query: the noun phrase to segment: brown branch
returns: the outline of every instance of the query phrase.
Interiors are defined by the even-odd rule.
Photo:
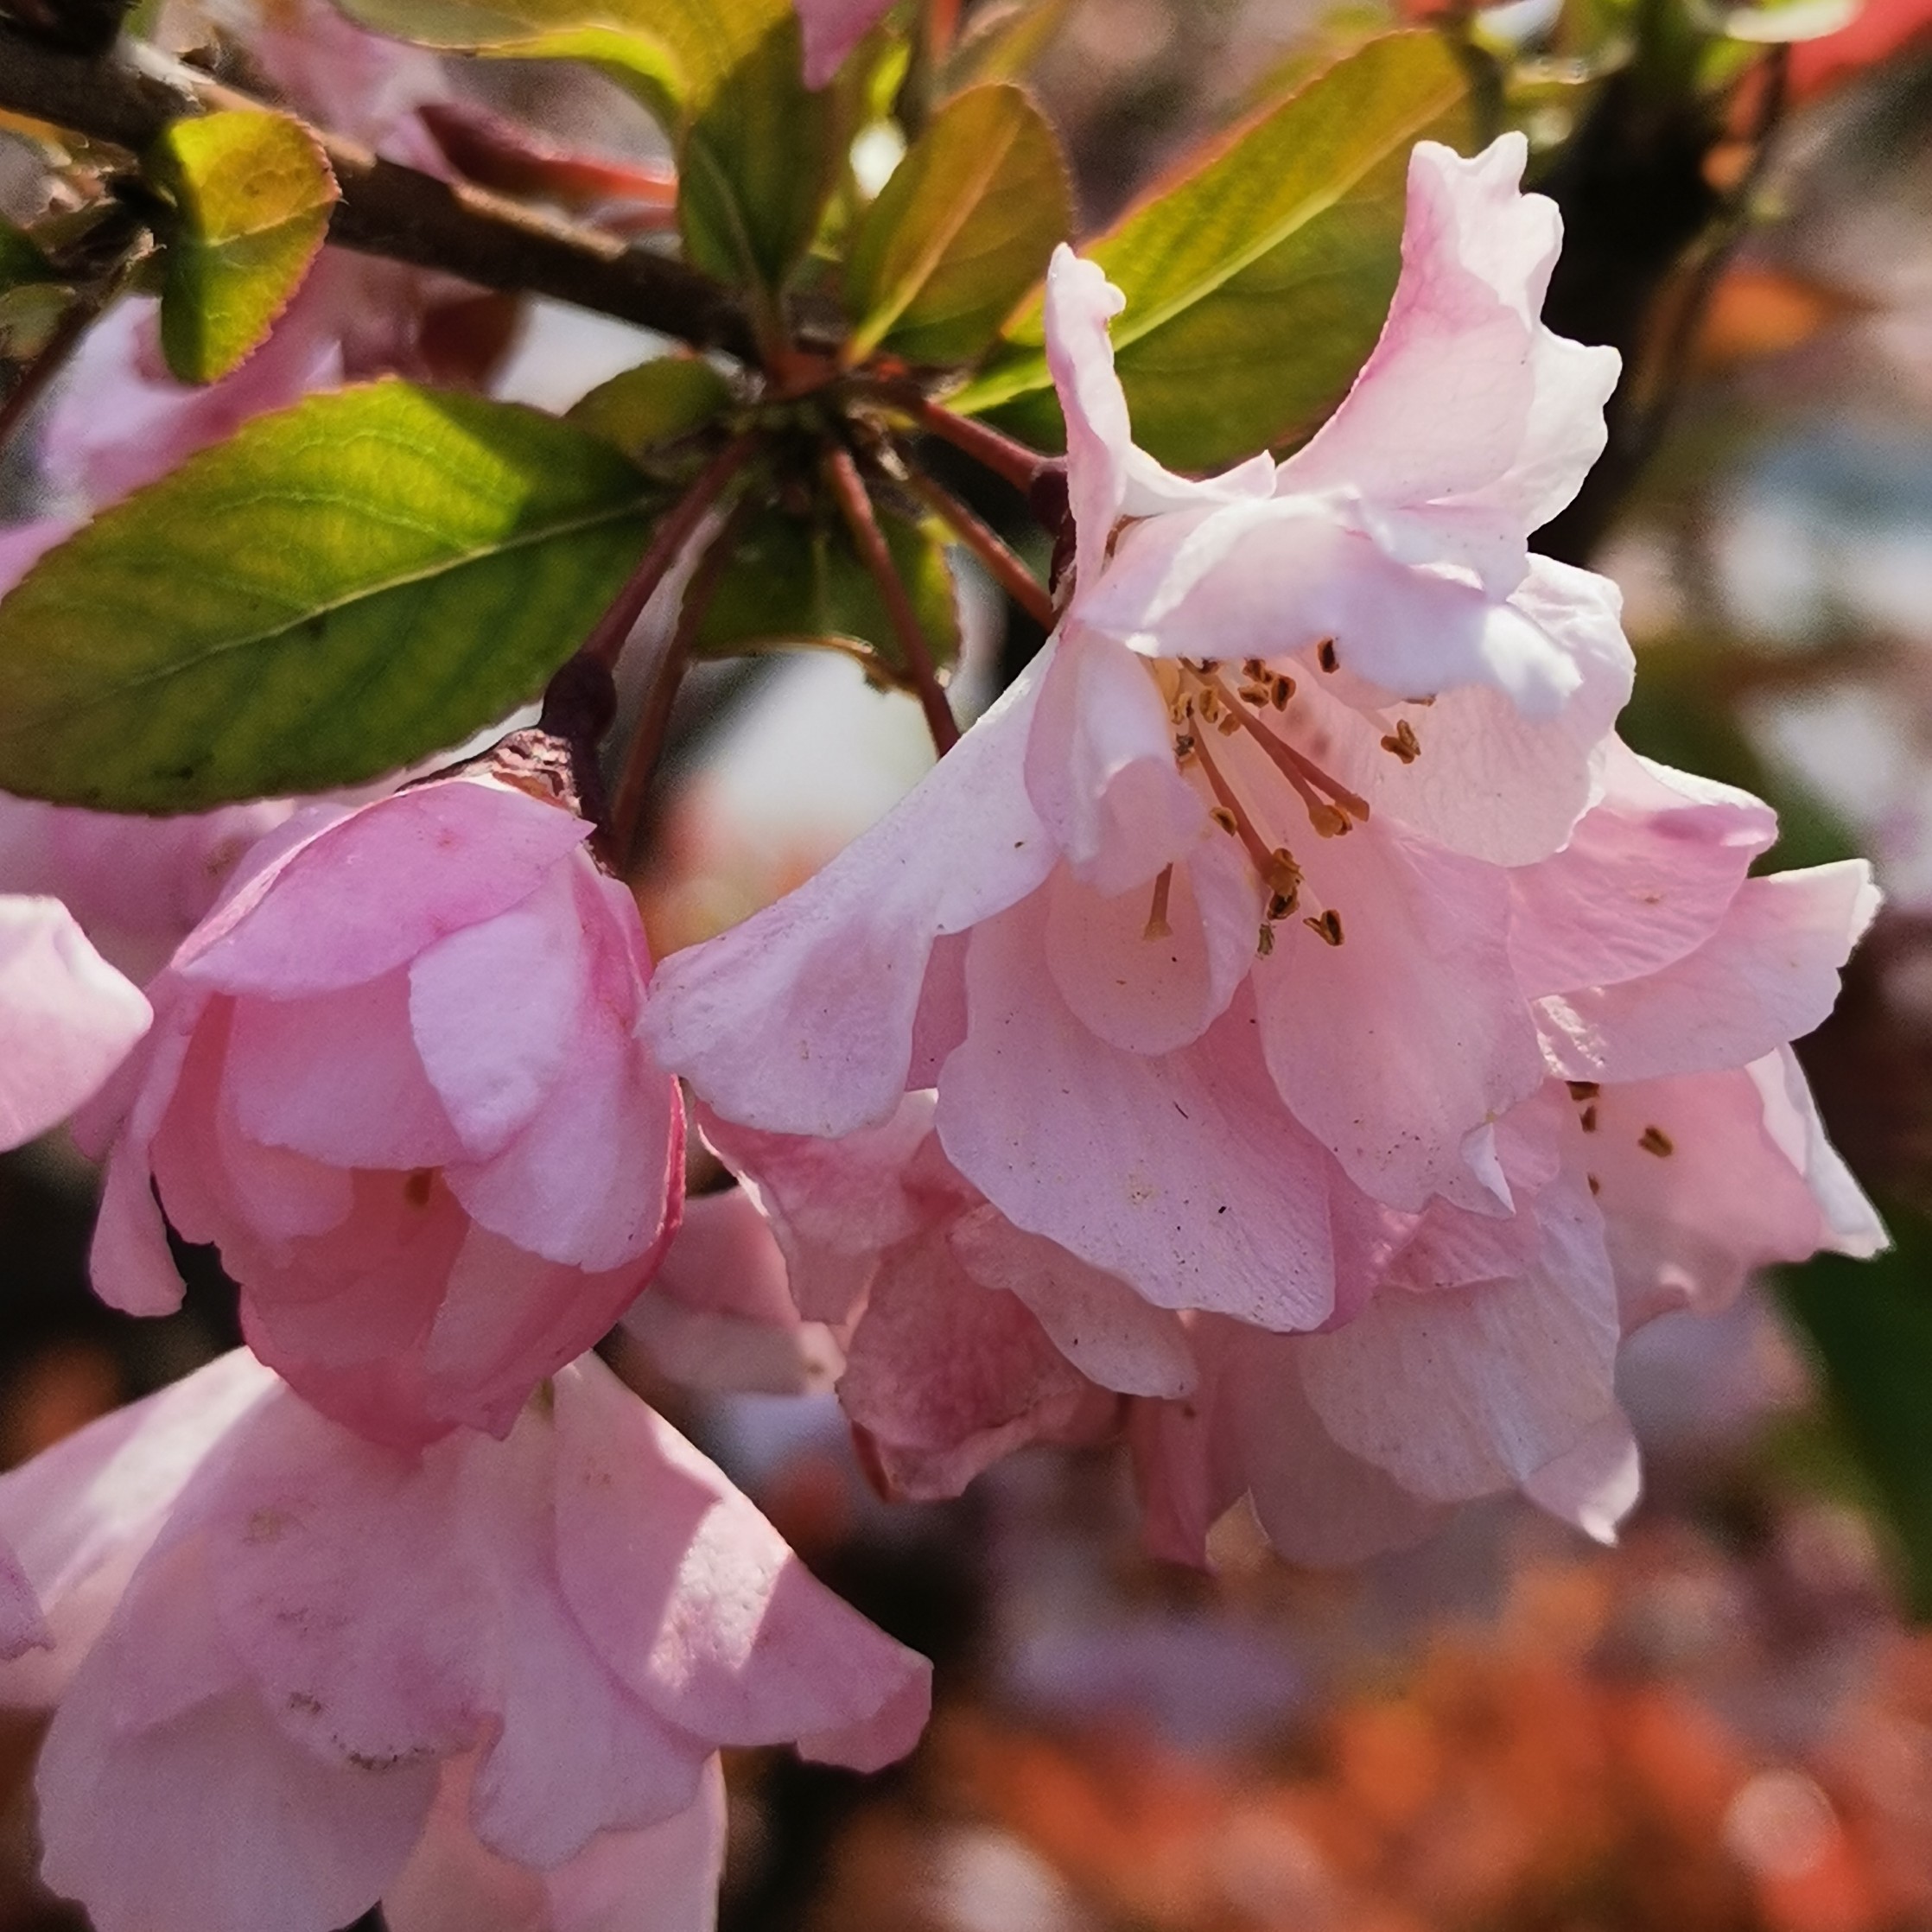
[[[828,451],[823,462],[826,480],[861,559],[879,588],[912,678],[936,751],[942,758],[959,740],[959,729],[941,683],[923,626],[893,562],[850,450],[839,447]]]
[[[931,478],[915,469],[909,472],[905,483],[976,556],[1014,602],[1045,630],[1051,632],[1058,620],[1051,593],[1033,576],[1023,562],[982,518]]]
[[[379,157],[358,143],[315,130],[343,192],[331,225],[330,239],[340,246],[456,275],[486,288],[548,297],[641,325],[700,347],[715,347],[749,359],[756,347],[747,319],[730,293],[707,276],[674,259],[632,246],[594,227],[556,219],[464,182],[448,182]],[[126,57],[92,60],[42,45],[16,28],[0,21],[0,107],[140,154],[176,119],[215,109],[257,108],[264,105],[138,45]]]

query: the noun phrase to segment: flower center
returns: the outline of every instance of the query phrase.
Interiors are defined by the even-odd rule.
[[[1150,664],[1173,727],[1178,769],[1205,788],[1211,816],[1223,831],[1238,840],[1268,896],[1256,948],[1262,957],[1274,951],[1274,925],[1301,907],[1306,877],[1289,845],[1265,835],[1262,827],[1280,818],[1282,798],[1250,799],[1236,779],[1268,773],[1293,797],[1288,816],[1302,815],[1320,838],[1341,837],[1370,817],[1370,804],[1293,741],[1288,734],[1297,685],[1293,676],[1262,658],[1244,659],[1236,676],[1217,659],[1158,660]],[[1419,759],[1422,747],[1413,725],[1404,718],[1395,721],[1379,740],[1381,748],[1406,766]],[[1340,947],[1345,937],[1340,912],[1331,906],[1308,913],[1301,923],[1327,944]],[[1167,937],[1171,867],[1156,880],[1146,937]],[[1338,669],[1331,644],[1319,646],[1315,658],[1324,673]]]

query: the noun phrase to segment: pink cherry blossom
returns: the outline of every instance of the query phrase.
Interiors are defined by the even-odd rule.
[[[830,82],[848,54],[889,10],[893,0],[797,0],[797,10],[803,32],[804,78],[808,86],[817,90]]]
[[[93,1141],[111,1147],[92,1264],[97,1291],[130,1312],[166,1312],[181,1297],[160,1211],[187,1240],[213,1242],[241,1288],[244,1328],[253,1347],[324,1412],[385,1441],[422,1443],[456,1424],[507,1429],[534,1383],[601,1337],[647,1278],[674,1230],[681,1188],[682,1115],[675,1088],[638,1037],[649,963],[633,902],[584,849],[588,826],[572,811],[485,774],[427,782],[359,810],[311,805],[256,850],[226,898],[149,988],[158,1021],[144,1049],[87,1126]]]
[[[928,1499],[955,1495],[988,1465],[1026,1442],[1092,1440],[1115,1424],[1122,1395],[1181,1397],[1193,1386],[1192,1358],[1178,1320],[1057,1245],[1014,1228],[948,1163],[933,1129],[933,1096],[912,1093],[884,1125],[834,1141],[765,1134],[709,1121],[708,1137],[744,1179],[740,1204],[766,1217],[780,1296],[789,1279],[791,1306],[842,1338],[844,1356],[836,1390],[877,1479],[893,1495]],[[656,1298],[656,1289],[642,1299],[632,1319]]]
[[[1534,319],[1556,246],[1554,211],[1515,188],[1524,150],[1512,137],[1470,162],[1427,143],[1415,150],[1402,278],[1382,343],[1331,424],[1279,468],[1263,456],[1205,483],[1174,477],[1133,447],[1105,328],[1120,300],[1096,270],[1062,252],[1047,291],[1048,348],[1067,422],[1077,552],[1071,599],[1049,650],[897,810],[794,895],[664,968],[651,1021],[662,1053],[719,1115],[761,1131],[837,1137],[886,1119],[907,1088],[937,1087],[937,1134],[953,1166],[1018,1229],[1049,1239],[1162,1308],[1216,1312],[1277,1331],[1316,1327],[1337,1308],[1336,1227],[1358,1195],[1409,1213],[1439,1198],[1478,1212],[1509,1209],[1492,1126],[1547,1077],[1538,1022],[1509,967],[1509,871],[1560,848],[1600,785],[1609,728],[1631,676],[1612,586],[1526,554],[1523,536],[1573,488],[1598,448],[1613,358],[1559,342]],[[1433,382],[1454,431],[1425,448],[1396,426]]]
[[[51,897],[0,894],[0,1148],[16,1147],[54,1126],[92,1096],[148,1029],[152,1013],[142,992],[98,954],[67,910]]]
[[[1419,1208],[1399,1208],[1351,1185],[1334,1153],[1310,1147],[1332,1306],[1300,1332],[1202,1306],[1178,1250],[1173,1286],[1109,1271],[1020,1226],[964,1177],[944,1131],[960,1051],[938,1066],[939,1091],[907,1094],[887,1122],[832,1140],[779,1136],[707,1118],[706,1129],[770,1219],[801,1310],[847,1328],[841,1398],[890,1485],[915,1495],[948,1494],[1020,1443],[1103,1433],[1126,1414],[1153,1549],[1200,1562],[1213,1520],[1245,1494],[1276,1547],[1300,1561],[1344,1562],[1427,1532],[1457,1503],[1510,1489],[1604,1539],[1636,1499],[1636,1456],[1612,1381],[1620,1338],[1670,1306],[1720,1307],[1750,1268],[1827,1249],[1864,1255],[1884,1245],[1883,1228],[1824,1137],[1786,1040],[1821,1020],[1876,899],[1862,862],[1754,879],[1748,869],[1776,835],[1770,811],[1750,795],[1651,764],[1610,740],[1601,755],[1600,795],[1559,852],[1503,874],[1491,910],[1501,946],[1494,969],[1541,1037],[1542,1071],[1532,1090],[1490,1124],[1489,1148],[1508,1211],[1439,1193]],[[967,953],[963,1004],[974,1020],[996,1011],[1018,1039],[1011,1058],[1052,1089],[1091,1084],[1106,1063],[1077,1033],[1060,1049],[992,976],[975,979],[983,930]],[[1104,1195],[1050,1134],[1030,1149],[1015,1128],[1013,1161],[1043,1167],[1040,1193],[1090,1186],[1097,1221]],[[1094,1128],[1131,1178],[1142,1126],[1103,1096]],[[920,1028],[957,1027],[958,988],[926,998]],[[1208,1096],[1175,1085],[1174,1109],[1212,1123]],[[1032,954],[1035,1003],[1054,980],[1050,943]],[[1307,1257],[1289,1246],[1275,1264],[1286,1274]],[[1014,951],[1007,984],[1019,983],[1029,956]]]
[[[499,1441],[464,1431],[418,1452],[372,1444],[320,1416],[241,1350],[131,1409],[108,1417],[0,1480],[0,1518],[46,1608],[50,1645],[0,1669],[0,1697],[56,1708],[38,1774],[46,1882],[83,1903],[100,1932],[331,1932],[381,1899],[398,1930],[694,1932],[709,1926],[721,1844],[717,1749],[793,1741],[804,1755],[869,1770],[911,1748],[928,1708],[928,1667],[830,1597],[728,1481],[591,1357],[562,1370]]]

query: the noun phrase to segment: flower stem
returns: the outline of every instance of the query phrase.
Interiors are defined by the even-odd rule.
[[[758,436],[747,430],[721,449],[661,521],[633,572],[581,648],[581,654],[614,670],[626,639],[650,599],[676,562],[708,513],[758,447]]]
[[[878,586],[910,671],[937,753],[944,757],[961,735],[938,677],[929,644],[910,597],[894,565],[852,454],[842,446],[828,449],[823,462],[826,479],[861,559]]]
[[[908,486],[981,561],[1009,596],[1046,631],[1052,631],[1058,618],[1052,594],[1030,572],[1022,560],[974,512],[930,477],[914,469],[906,479]]]
[[[1029,493],[1042,472],[1057,467],[1054,460],[988,426],[943,407],[910,382],[875,380],[865,384],[874,396],[909,416],[920,429],[948,443],[1025,493]]]
[[[653,675],[626,749],[609,817],[609,853],[620,877],[628,877],[638,858],[637,847],[651,786],[664,747],[673,709],[698,631],[722,573],[734,556],[747,505],[742,498],[729,512],[697,563],[685,588],[676,626]]]

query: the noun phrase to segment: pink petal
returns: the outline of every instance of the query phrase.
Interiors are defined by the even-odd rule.
[[[683,1109],[675,1084],[634,1035],[630,1017],[604,996],[582,1001],[566,1078],[560,1079],[531,1120],[499,1154],[484,1162],[452,1164],[445,1172],[453,1192],[479,1223],[536,1255],[594,1274],[642,1264],[670,1239],[682,1196]]]
[[[8,1703],[52,1704],[105,1627],[136,1568],[201,1465],[246,1414],[276,1387],[274,1376],[245,1350],[235,1350],[159,1393],[98,1420],[0,1478],[0,1537],[10,1544],[44,1611],[55,1645],[49,1654],[26,1656],[0,1670],[0,1694]]]
[[[1054,252],[1045,284],[1044,322],[1047,358],[1066,427],[1069,500],[1077,533],[1076,594],[1100,581],[1114,524],[1122,514],[1141,518],[1203,503],[1268,494],[1274,485],[1273,466],[1265,454],[1217,480],[1199,483],[1173,474],[1133,443],[1125,392],[1115,372],[1109,324],[1125,308],[1126,298],[1096,264],[1079,258],[1063,243]]]
[[[1729,1301],[1751,1271],[1775,1262],[1800,1262],[1821,1249],[1864,1257],[1886,1244],[1878,1217],[1827,1141],[1793,1054],[1783,1048],[1749,1067],[1603,1088],[1587,1115],[1592,1130],[1578,1134],[1574,1153],[1596,1181],[1628,1328],[1681,1305],[1712,1313]]]
[[[565,1474],[557,1433],[546,1419],[531,1414],[504,1451],[474,1459],[472,1509],[491,1551],[501,1656],[500,1730],[481,1755],[472,1789],[468,1821],[485,1849],[519,1865],[550,1870],[576,1857],[605,1830],[636,1830],[686,1812],[699,1795],[710,1752],[706,1743],[672,1725],[617,1681],[567,1603],[556,1567],[556,1510]]]
[[[789,1292],[785,1255],[766,1221],[745,1188],[733,1189],[687,1200],[681,1226],[647,1293],[637,1299],[622,1319],[622,1326],[664,1375],[689,1387],[793,1395],[829,1388],[843,1368],[843,1354],[829,1327],[801,1319]]]
[[[249,1669],[276,1724],[305,1752],[331,1762],[381,1767],[417,1762],[469,1746],[497,1709],[497,1683],[505,1665],[492,1615],[491,1511],[476,1497],[469,1463],[480,1456],[501,1467],[506,1452],[455,1442],[420,1457],[361,1441],[282,1390],[246,1423],[217,1490],[202,1505],[217,1612],[226,1640]]]
[[[1475,683],[1493,685],[1528,716],[1553,717],[1575,697],[1584,677],[1564,636],[1522,596],[1497,599],[1465,578],[1414,567],[1389,555],[1370,535],[1351,527],[1326,499],[1291,497],[1150,519],[1124,532],[1104,578],[1080,607],[1081,623],[1149,656],[1282,658],[1331,639],[1341,664],[1395,699],[1427,696]]]
[[[0,1664],[11,1662],[30,1650],[51,1649],[56,1641],[42,1611],[38,1593],[10,1548],[0,1541]]]
[[[466,1231],[433,1317],[423,1357],[425,1405],[437,1417],[500,1435],[507,1432],[536,1384],[593,1346],[608,1331],[637,1294],[649,1263],[591,1274],[537,1257],[473,1223]]]
[[[388,972],[373,980],[306,999],[236,999],[232,1002],[220,1105],[248,1138],[340,1167],[435,1167],[461,1157],[465,1145],[424,1073],[410,1033],[410,981],[403,972]]]
[[[99,1089],[149,1027],[152,1016],[146,997],[97,954],[66,908],[56,899],[0,895],[0,1148],[17,1147],[56,1124]]]
[[[1085,1264],[1063,1248],[1013,1226],[995,1208],[984,1207],[969,1212],[952,1226],[948,1238],[952,1255],[970,1278],[988,1291],[1004,1291],[1024,1303],[1062,1354],[1087,1378],[1108,1389],[1130,1395],[1175,1398],[1187,1395],[1195,1382],[1195,1365],[1185,1330],[1176,1315],[1151,1306],[1122,1281]]]
[[[1618,1522],[1634,1508],[1641,1490],[1641,1471],[1637,1446],[1621,1409],[1613,1409],[1569,1450],[1534,1473],[1522,1485],[1525,1494],[1544,1509],[1577,1527],[1601,1544],[1615,1544]]]
[[[797,0],[797,10],[804,35],[804,70],[806,86],[817,90],[828,85],[849,54],[889,10],[893,0]]]
[[[170,1722],[130,1734],[119,1732],[101,1694],[105,1673],[91,1668],[78,1677],[46,1738],[37,1776],[45,1883],[84,1904],[98,1932],[331,1932],[359,1916],[404,1865],[435,1792],[435,1768],[424,1764],[380,1772],[327,1764],[290,1743],[274,1728],[252,1691],[243,1689],[198,1704]]]
[[[1255,1014],[1244,995],[1192,1046],[1154,1058],[1123,1052],[1095,1038],[1067,1007],[1043,967],[1045,909],[1037,897],[975,931],[968,965],[972,1031],[946,1065],[937,1122],[946,1154],[1019,1228],[1045,1236],[1094,1267],[1127,1281],[1154,1306],[1207,1308],[1276,1328],[1312,1326],[1326,1317],[1333,1295],[1325,1155],[1283,1109],[1262,1064]]]
[[[1605,797],[1584,817],[1565,849],[1511,874],[1510,949],[1519,982],[1529,995],[1605,985],[1652,974],[1685,956],[1714,933],[1753,861],[1776,838],[1776,814],[1751,795],[1650,765],[1614,741],[1609,748]]]
[[[784,1257],[791,1300],[801,1315],[811,1320],[838,1324],[850,1317],[870,1281],[879,1252],[917,1233],[934,1215],[963,1204],[971,1193],[964,1182],[956,1182],[956,1198],[937,1203],[915,1198],[907,1183],[913,1160],[931,1137],[934,1103],[931,1093],[907,1094],[887,1121],[833,1141],[759,1134],[699,1113],[704,1136],[741,1177],[771,1227]]]
[[[1554,336],[1536,321],[1561,237],[1555,205],[1518,190],[1528,144],[1512,132],[1466,162],[1437,143],[1419,143],[1411,153],[1402,274],[1379,342],[1342,405],[1305,448],[1281,466],[1283,493],[1357,488],[1384,518],[1397,551],[1417,562],[1439,558],[1477,569],[1492,594],[1504,594],[1522,574],[1524,537],[1570,500],[1605,445],[1603,408],[1619,372],[1614,351],[1586,348]]]
[[[1022,776],[1026,740],[1051,651],[1042,654],[905,801],[804,886],[717,938],[665,960],[652,983],[645,1029],[666,1067],[688,1077],[702,1099],[724,1118],[769,1132],[834,1137],[887,1118],[905,1089],[923,982],[936,938],[967,929],[1034,889],[1054,862],[1052,843],[1027,800]]]
[[[41,556],[72,534],[78,525],[71,518],[47,517],[0,529],[0,596],[11,590]]]
[[[1573,991],[1539,1002],[1546,1047],[1554,1070],[1568,1079],[1622,1082],[1742,1066],[1808,1033],[1824,1020],[1837,997],[1838,972],[1879,903],[1868,861],[1854,860],[1745,880],[1713,937],[1675,963],[1641,980]]]
[[[588,985],[584,922],[603,917],[607,905],[575,864],[559,865],[526,899],[491,919],[453,933],[417,956],[409,969],[409,1020],[423,1070],[471,1156],[493,1155],[527,1123],[562,1074],[578,1020],[578,1004]],[[637,914],[627,893],[621,895],[632,921]]]
[[[1356,1320],[1339,1330],[1300,1339],[1296,1356],[1304,1389],[1319,1420],[1343,1448],[1388,1471],[1407,1490],[1427,1500],[1452,1503],[1520,1484],[1568,1450],[1611,1412],[1618,1322],[1600,1220],[1586,1191],[1560,1182],[1538,1195],[1534,1209],[1547,1241],[1538,1268],[1517,1278],[1424,1295],[1380,1294]]]
[[[1190,1045],[1223,1013],[1253,964],[1262,910],[1261,889],[1240,849],[1218,834],[1175,867],[1166,899],[1166,936],[1147,937],[1152,898],[1145,883],[1107,898],[1080,882],[1068,868],[1057,869],[1046,887],[1045,963],[1064,1000],[1084,1026],[1111,1045],[1141,1055],[1158,1055]]]
[[[1495,683],[1472,683],[1439,692],[1427,708],[1374,706],[1365,718],[1344,708],[1325,678],[1306,678],[1287,716],[1295,722],[1296,741],[1329,772],[1366,798],[1373,810],[1450,848],[1501,865],[1521,866],[1553,853],[1568,839],[1599,782],[1600,747],[1631,689],[1633,658],[1618,622],[1618,593],[1606,579],[1532,556],[1528,573],[1509,604],[1567,653],[1581,681],[1554,715],[1528,715]],[[1382,744],[1400,709],[1422,749],[1413,763],[1400,762]]]
[[[599,1361],[587,1357],[555,1384],[558,1452],[557,1556],[562,1589],[582,1626],[617,1679],[669,1720],[705,1744],[753,1745],[797,1738],[815,1755],[867,1770],[905,1754],[924,1727],[930,1667],[859,1617],[810,1577],[762,1517],[710,1464],[620,1386]]]
[[[1364,1192],[1393,1207],[1418,1209],[1435,1192],[1474,1209],[1501,1195],[1468,1137],[1541,1085],[1543,1071],[1532,1025],[1513,982],[1507,949],[1508,878],[1498,869],[1440,850],[1373,820],[1338,839],[1308,841],[1301,854],[1313,906],[1337,912],[1344,942],[1335,947],[1295,922],[1283,925],[1272,956],[1257,962],[1253,976],[1268,1067],[1283,1100]]]
[[[159,354],[157,302],[141,297],[122,300],[84,338],[48,418],[41,449],[49,478],[61,493],[79,496],[95,509],[154,480],[204,447],[226,440],[254,416],[292,404],[310,389],[338,384],[342,377],[341,353],[321,305],[299,295],[265,341],[232,374],[214,384],[190,387],[168,377]]]
[[[412,788],[354,811],[254,876],[181,950],[175,969],[193,982],[214,989],[287,999],[361,984],[412,959],[443,937],[494,918],[524,899],[588,835],[587,822],[508,787],[483,780],[454,778]]]
[[[1166,865],[1192,851],[1207,829],[1206,807],[1175,767],[1173,721],[1147,665],[1110,641],[1074,627],[1060,634],[1036,711],[1027,750],[1025,781],[1035,808],[1073,871],[1096,893],[1111,895],[1149,881]]]
[[[383,1917],[391,1932],[713,1932],[725,1845],[726,1803],[720,1762],[715,1757],[708,1763],[697,1799],[687,1810],[645,1831],[602,1833],[566,1864],[544,1872],[511,1864],[480,1845],[467,1819],[472,1769],[467,1759],[447,1764],[427,1827],[405,1872],[383,1895]]]
[[[1087,1387],[1016,1295],[981,1286],[959,1265],[942,1229],[893,1249],[884,1257],[867,1306],[849,1344],[838,1394],[848,1415],[873,1438],[884,1470],[899,1494],[920,1501],[955,1496],[994,1461],[1071,1420]]]
[[[1383,1470],[1344,1450],[1325,1428],[1303,1391],[1296,1364],[1308,1344],[1302,1338],[1263,1336],[1221,1320],[1201,1324],[1199,1344],[1217,1363],[1217,1379],[1207,1399],[1221,1455],[1233,1466],[1273,1547],[1289,1561],[1329,1567],[1358,1562],[1376,1553],[1414,1542],[1440,1525],[1444,1512],[1412,1494]]]

